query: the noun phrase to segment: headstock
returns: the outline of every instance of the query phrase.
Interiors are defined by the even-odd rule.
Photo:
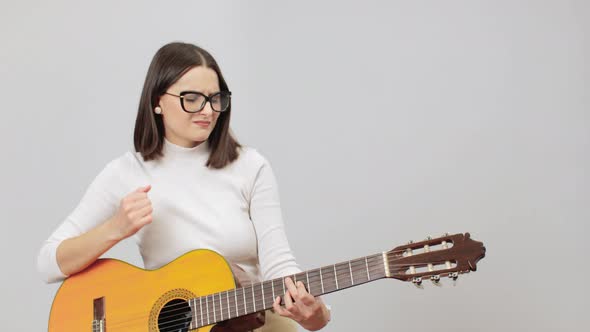
[[[417,242],[411,242],[405,245],[399,246],[386,253],[389,266],[388,277],[406,281],[411,281],[417,286],[421,285],[423,278],[429,278],[433,283],[438,284],[441,277],[449,277],[456,280],[459,274],[467,273],[471,271],[476,271],[476,265],[478,261],[485,257],[485,248],[482,242],[471,239],[469,233],[462,234],[462,233],[450,235],[448,233],[435,239],[430,237],[423,241]]]

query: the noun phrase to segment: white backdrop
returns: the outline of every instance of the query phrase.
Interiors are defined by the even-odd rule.
[[[241,143],[254,146],[269,158],[278,178],[288,237],[301,266],[307,269],[370,254],[431,235],[469,231],[489,249],[477,272],[460,278],[457,285],[417,290],[410,284],[388,279],[326,296],[333,309],[333,320],[324,331],[578,331],[588,324],[588,275],[586,231],[590,215],[589,10],[589,1],[505,1],[165,1],[35,1],[4,2],[0,11],[0,89],[3,119],[0,123],[2,143],[1,201],[4,219],[0,325],[10,331],[45,331],[51,302],[58,284],[45,285],[34,267],[39,246],[75,206],[88,185],[106,163],[132,147],[132,132],[141,89],[150,59],[159,47],[171,41],[186,41],[205,47],[216,57],[233,92],[233,129]],[[134,244],[125,241],[106,254],[142,265]]]

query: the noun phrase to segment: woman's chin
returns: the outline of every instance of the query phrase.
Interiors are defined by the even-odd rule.
[[[200,142],[204,141],[208,139],[210,135],[210,132],[205,132],[207,133],[200,133],[196,135],[192,135],[191,138],[191,140],[196,142]]]

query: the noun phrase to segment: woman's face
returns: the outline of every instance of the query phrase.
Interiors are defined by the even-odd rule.
[[[159,104],[165,129],[165,136],[170,142],[185,147],[194,147],[207,139],[215,126],[219,113],[212,110],[209,102],[207,102],[202,110],[196,113],[187,113],[182,109],[180,98],[172,95],[165,94],[160,97]],[[197,91],[209,96],[212,94],[220,91],[218,77],[215,71],[202,65],[191,69],[184,74],[179,80],[169,87],[166,92],[177,95],[184,91]]]

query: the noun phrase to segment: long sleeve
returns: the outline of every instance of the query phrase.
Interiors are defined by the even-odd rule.
[[[264,280],[268,280],[298,273],[302,271],[298,265],[288,243],[283,222],[277,182],[271,167],[268,161],[264,158],[264,162],[259,170],[255,180],[251,201],[250,210],[251,219],[255,226],[258,239],[258,253],[261,273]],[[328,310],[332,313],[332,306],[326,303]]]
[[[256,230],[258,246],[258,254],[261,273],[263,280],[267,280],[301,272],[300,268],[296,263],[295,258],[290,248],[285,231],[281,210],[277,182],[271,167],[265,158],[256,176],[252,190],[250,206],[250,217]]]
[[[108,219],[116,212],[117,204],[117,200],[112,190],[112,182],[114,178],[114,172],[112,163],[109,163],[95,178],[86,191],[78,205],[62,223],[43,244],[37,258],[37,267],[44,281],[48,283],[60,281],[67,277],[60,269],[57,263],[56,254],[57,248],[62,241],[82,234],[90,230]]]

